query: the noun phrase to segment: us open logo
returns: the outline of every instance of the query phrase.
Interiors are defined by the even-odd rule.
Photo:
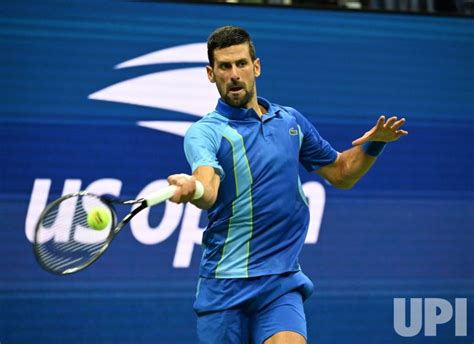
[[[456,298],[454,304],[445,299],[439,298],[413,298],[409,299],[409,305],[407,310],[407,303],[405,298],[394,298],[393,304],[394,314],[394,329],[397,334],[403,337],[412,337],[418,335],[424,326],[424,336],[437,336],[437,327],[451,321],[454,314],[454,324],[455,322],[454,336],[467,336],[467,298]],[[409,313],[410,325],[407,324],[407,313]]]
[[[137,241],[145,245],[154,245],[159,244],[170,238],[175,231],[179,232],[173,263],[173,268],[189,268],[195,246],[201,244],[203,228],[200,227],[201,210],[190,203],[186,205],[166,202],[164,212],[158,224],[151,225],[149,208],[144,210],[130,221],[131,232]],[[318,182],[311,181],[303,184],[302,187],[307,198],[311,215],[307,233],[304,244],[316,244],[318,240],[325,206],[326,196],[324,187]],[[34,182],[25,223],[25,235],[29,241],[33,242],[34,229],[41,212],[46,206],[53,180],[44,178],[37,178]],[[64,181],[62,195],[78,192],[82,189],[93,194],[109,194],[120,198],[123,183],[121,179],[104,178],[93,181],[88,185],[83,185],[82,179],[70,179]],[[135,198],[139,199],[168,185],[167,179],[159,179],[151,182],[144,187]],[[107,237],[108,231],[89,231],[85,240],[89,243],[102,242]],[[45,232],[44,241],[53,240],[60,241],[54,224]]]

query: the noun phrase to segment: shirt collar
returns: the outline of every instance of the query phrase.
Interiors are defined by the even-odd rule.
[[[216,111],[220,114],[230,119],[243,120],[253,117],[260,119],[260,118],[253,108],[242,108],[234,107],[228,104],[220,97],[216,106]],[[262,116],[262,120],[265,120],[275,116],[279,110],[273,105],[269,101],[262,97],[257,97],[258,103],[267,109],[267,113]]]

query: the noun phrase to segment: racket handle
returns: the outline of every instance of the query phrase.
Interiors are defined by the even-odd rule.
[[[177,187],[173,185],[170,185],[166,187],[150,194],[144,197],[147,203],[147,206],[150,207],[163,202],[171,198],[174,194],[177,188]]]
[[[199,199],[203,196],[204,192],[204,188],[202,183],[198,180],[196,180],[195,183],[195,192],[193,198],[195,200]]]
[[[156,205],[165,201],[169,199],[173,196],[176,191],[177,187],[174,185],[170,185],[160,190],[150,194],[148,196],[144,197],[147,203],[147,206],[150,207]],[[196,190],[193,199],[198,199],[202,197],[204,193],[204,187],[200,181],[196,180]]]

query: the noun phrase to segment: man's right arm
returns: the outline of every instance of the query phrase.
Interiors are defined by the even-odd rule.
[[[200,121],[193,124],[188,130],[184,139],[184,151],[188,162],[193,172],[192,176],[184,174],[178,174],[169,176],[168,181],[170,185],[176,185],[177,189],[171,201],[179,203],[191,202],[201,209],[208,209],[212,207],[216,201],[220,182],[224,177],[224,172],[217,158],[221,138],[212,122],[208,120],[204,122]],[[196,188],[196,179],[202,183],[204,190],[203,196],[197,200],[193,200],[193,196]]]
[[[220,178],[213,167],[209,166],[199,166],[194,172],[192,176],[184,174],[169,175],[168,180],[169,184],[177,186],[177,189],[174,195],[170,200],[177,203],[183,203],[190,202],[202,209],[208,209],[213,206],[217,198],[220,182]],[[195,183],[198,179],[202,184],[204,188],[204,193],[202,197],[196,200],[192,199],[196,189]]]

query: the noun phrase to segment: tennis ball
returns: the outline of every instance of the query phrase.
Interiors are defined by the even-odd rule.
[[[111,217],[110,212],[107,208],[103,207],[95,207],[88,213],[87,220],[88,225],[93,229],[97,230],[101,230],[105,229],[110,222],[111,221]]]

